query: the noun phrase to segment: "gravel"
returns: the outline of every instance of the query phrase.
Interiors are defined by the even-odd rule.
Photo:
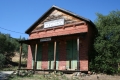
[[[10,75],[15,71],[0,71],[0,80],[7,80],[9,76]]]

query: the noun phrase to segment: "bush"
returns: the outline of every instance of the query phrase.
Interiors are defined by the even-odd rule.
[[[0,68],[2,68],[4,64],[5,60],[5,56],[4,55],[0,53]]]
[[[120,34],[119,36],[120,32],[120,23],[119,25],[120,21],[120,11],[113,11],[111,12],[107,15],[103,15],[99,13],[97,14],[97,18],[95,22],[97,30],[98,30],[98,34],[97,34],[95,39],[94,40],[94,49],[92,53],[91,51],[89,58],[91,63],[90,64],[90,69],[96,72],[100,72],[110,74],[116,74],[118,71],[118,63],[120,63]]]

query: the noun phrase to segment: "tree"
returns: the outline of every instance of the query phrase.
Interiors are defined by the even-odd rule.
[[[5,60],[5,56],[4,55],[0,53],[0,69],[4,66]]]
[[[99,72],[109,73],[109,74],[113,73],[117,73],[118,71],[118,65],[120,62],[120,11],[116,10],[118,11],[113,11],[111,12],[107,15],[103,15],[99,13],[97,13],[97,17],[98,17],[96,21],[95,22],[96,26],[98,30],[98,34],[95,40],[94,44],[94,48],[96,52],[95,51],[96,55],[95,58],[91,59],[91,64],[90,62],[91,66],[90,64],[91,69],[96,71]]]
[[[26,40],[26,38],[25,37],[21,37],[21,35],[19,39],[15,38],[11,38],[9,39],[11,43],[15,45],[15,52],[19,53],[20,51],[20,43],[18,41],[22,40]],[[23,54],[22,52],[22,57],[26,59],[27,55],[27,48],[28,48],[27,44],[23,44],[22,46],[22,50]]]
[[[1,69],[4,65],[10,63],[8,62],[12,60],[10,59],[14,56],[15,46],[12,42],[11,44],[11,42],[8,35],[7,36],[4,34],[0,33],[0,67]]]
[[[21,40],[25,40],[25,38],[24,37],[19,39],[13,38],[9,35],[11,34],[4,34],[0,32],[0,68],[5,65],[8,64],[12,64],[12,60],[11,62],[12,58],[13,56],[14,58],[15,53],[18,52],[19,54],[20,45],[18,41]],[[25,44],[23,44],[23,57],[26,58],[27,54],[27,45]]]

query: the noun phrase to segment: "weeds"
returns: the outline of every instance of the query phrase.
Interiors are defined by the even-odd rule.
[[[47,74],[33,74],[33,71],[29,71],[23,70],[25,71],[17,71],[13,73],[10,77],[10,80],[22,80],[24,77],[24,80],[70,80],[61,72],[54,72]]]

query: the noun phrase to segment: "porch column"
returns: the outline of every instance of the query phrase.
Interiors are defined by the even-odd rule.
[[[20,53],[19,60],[19,64],[18,69],[21,69],[21,62],[22,50],[22,43],[20,43]]]
[[[34,68],[33,66],[34,70],[34,74],[35,73],[37,62],[36,61],[37,51],[37,47],[38,45],[36,43],[35,47],[35,51],[34,60],[35,58],[34,63]]]
[[[56,40],[54,43],[54,68],[56,71]]]
[[[77,61],[77,70],[80,70],[80,66],[79,59],[79,36],[77,39],[77,56],[78,54]]]

